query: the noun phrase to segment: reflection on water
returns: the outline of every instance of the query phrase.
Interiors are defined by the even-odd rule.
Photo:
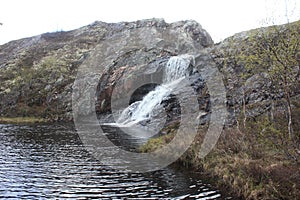
[[[212,190],[210,185],[201,181],[197,175],[182,171],[169,167],[159,171],[141,174],[125,173],[102,165],[89,154],[84,148],[74,128],[70,125],[59,125],[36,125],[32,126],[8,125],[0,125],[0,198],[13,198],[17,199],[24,198],[32,199],[51,198],[68,198],[85,199],[89,198],[104,199],[122,199],[127,198],[150,199],[172,198],[179,199],[226,199],[218,191]],[[113,140],[117,140],[116,136]]]

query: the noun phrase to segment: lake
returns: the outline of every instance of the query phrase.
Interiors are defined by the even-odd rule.
[[[0,198],[23,199],[102,199],[232,199],[223,194],[211,184],[203,179],[200,172],[190,172],[189,170],[174,166],[170,166],[158,171],[143,173],[127,173],[114,167],[106,166],[89,154],[83,145],[73,125],[69,124],[52,124],[50,125],[0,125]],[[109,138],[119,145],[128,145],[131,139],[121,138],[123,140],[118,143],[119,136],[112,131]]]

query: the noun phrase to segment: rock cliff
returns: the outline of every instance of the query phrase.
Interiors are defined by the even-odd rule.
[[[1,82],[0,95],[0,115],[9,117],[22,116],[34,116],[43,117],[52,120],[72,120],[72,88],[77,72],[79,66],[84,63],[94,50],[96,46],[110,44],[117,47],[124,43],[124,38],[134,41],[144,40],[142,46],[133,43],[124,50],[110,53],[114,54],[111,66],[106,66],[106,70],[97,74],[96,72],[92,76],[100,78],[97,95],[96,110],[100,112],[108,112],[110,104],[108,99],[113,89],[114,84],[121,78],[126,81],[125,88],[130,86],[130,77],[131,71],[138,69],[139,73],[148,70],[145,76],[146,79],[155,78],[155,72],[159,71],[161,67],[171,55],[175,55],[194,52],[213,45],[213,41],[207,32],[196,21],[184,21],[168,24],[160,19],[151,19],[132,22],[125,22],[113,24],[98,22],[76,30],[65,32],[47,33],[33,37],[10,42],[0,46],[0,78]],[[101,62],[106,63],[110,57]],[[84,110],[82,114],[88,114]],[[114,50],[112,48],[107,51]]]
[[[133,102],[140,99],[161,81],[161,71],[171,56],[184,54],[201,55],[206,55],[213,59],[221,72],[227,93],[227,107],[230,114],[227,124],[234,125],[241,112],[241,107],[244,101],[248,107],[247,115],[254,117],[270,110],[272,99],[276,94],[271,94],[269,89],[271,85],[263,74],[254,74],[245,80],[240,79],[246,68],[242,65],[238,65],[232,60],[227,60],[225,65],[226,56],[224,52],[231,48],[239,49],[239,44],[247,39],[247,32],[241,33],[232,37],[234,45],[226,40],[218,44],[214,44],[209,34],[196,21],[182,21],[168,24],[163,19],[151,19],[132,22],[110,23],[97,22],[76,30],[65,32],[47,33],[33,37],[10,42],[0,46],[0,115],[5,117],[28,116],[42,117],[51,120],[72,120],[72,109],[79,109],[75,106],[91,99],[82,98],[72,106],[72,93],[74,89],[85,90],[92,87],[97,87],[94,103],[77,112],[84,115],[95,109],[98,114],[110,112],[111,106],[110,98],[113,92],[117,93],[128,92],[136,82],[135,77],[143,76],[144,81],[154,83],[145,85],[135,92],[130,101]],[[96,79],[100,80],[97,85],[90,86],[87,81],[79,82],[74,88],[73,84],[80,66],[88,65],[89,59],[99,54],[101,58],[98,64],[102,66],[104,70],[89,74],[90,80]],[[195,88],[198,92],[198,101],[203,112],[209,113],[209,93],[203,79],[199,73],[200,69],[195,69],[194,73],[196,84]],[[171,112],[176,113],[176,100],[171,98],[172,104],[165,108]],[[292,94],[295,99],[299,99],[299,89]],[[115,85],[121,83],[118,91],[114,91]]]
[[[181,99],[172,94],[163,100],[162,104],[167,114],[166,120],[167,126],[162,131],[163,136],[149,140],[142,151],[148,152],[170,142],[180,121],[193,121],[192,117],[184,115],[180,106],[188,103],[191,97],[197,100],[196,106],[189,108],[192,113],[197,113],[201,127],[198,131],[198,135],[193,139],[194,143],[179,160],[186,166],[193,166],[199,168],[215,177],[238,195],[247,199],[299,199],[299,148],[300,128],[299,124],[300,112],[300,44],[300,21],[290,24],[288,30],[285,25],[241,32],[215,45],[208,33],[196,21],[182,21],[169,24],[159,18],[133,22],[109,23],[97,22],[76,30],[65,32],[47,33],[33,37],[10,42],[0,46],[0,118],[29,117],[42,118],[51,121],[70,121],[79,115],[86,116],[94,112],[110,121],[112,108],[138,101],[163,81],[163,72],[171,57],[184,54],[193,55],[188,67],[190,85],[180,87]],[[285,91],[270,77],[277,71],[262,68],[263,64],[272,63],[269,55],[254,63],[252,70],[248,68],[246,60],[257,57],[255,53],[259,45],[262,49],[273,50],[272,45],[280,47],[275,55],[285,55],[294,62],[288,68],[293,81],[287,84],[291,102],[293,129],[293,138],[287,133],[288,110]],[[213,108],[218,103],[223,104],[229,114],[226,118],[226,126],[213,151],[204,159],[199,159],[199,147],[210,131],[204,134],[207,123],[220,123],[220,118],[214,119]],[[268,34],[268,38],[263,38],[264,33],[276,30],[275,34]],[[293,34],[285,34],[293,28]],[[216,107],[214,111],[219,111],[223,108]],[[173,150],[169,155],[177,155]],[[225,91],[219,89],[222,84]],[[160,111],[157,115],[160,121]],[[280,39],[284,39],[280,45]],[[291,44],[292,48],[286,47]]]

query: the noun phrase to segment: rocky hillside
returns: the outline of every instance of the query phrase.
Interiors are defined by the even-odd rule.
[[[72,120],[72,98],[73,84],[76,78],[79,67],[87,64],[91,57],[101,56],[104,64],[98,63],[98,72],[92,73],[92,77],[98,79],[97,91],[95,95],[96,101],[79,111],[83,115],[89,114],[94,109],[98,114],[110,112],[111,108],[111,96],[116,84],[123,85],[119,90],[129,92],[131,87],[138,83],[135,74],[142,74],[145,82],[160,83],[162,69],[167,62],[170,56],[188,53],[194,55],[210,55],[222,74],[227,93],[227,107],[230,114],[227,121],[227,125],[234,125],[243,112],[242,105],[247,110],[244,117],[254,118],[275,108],[272,103],[274,99],[283,99],[285,93],[272,90],[273,85],[269,78],[266,70],[249,72],[244,62],[238,59],[242,55],[247,55],[256,48],[255,42],[248,40],[254,35],[256,41],[262,40],[261,34],[272,28],[267,28],[240,33],[229,38],[218,44],[214,44],[208,33],[196,21],[184,21],[168,24],[160,19],[152,19],[133,22],[125,22],[112,24],[97,22],[76,30],[65,32],[47,33],[33,37],[10,42],[0,46],[0,117],[33,117],[44,118],[48,120]],[[202,89],[198,94],[199,107],[205,107],[204,111],[209,113],[209,103],[206,99],[210,96],[201,85]],[[132,97],[131,102],[141,98],[146,93],[153,88],[156,84],[148,84],[142,88]],[[299,82],[295,82],[296,86],[291,94],[293,108],[299,107]],[[299,34],[299,22],[294,22],[291,27],[296,28],[295,37]],[[284,104],[279,104],[278,109],[285,113]],[[87,83],[81,82],[82,89],[89,89]],[[80,103],[90,100],[82,98]],[[126,47],[116,52],[122,45]],[[284,31],[278,35],[285,35]],[[202,63],[203,66],[209,63]],[[299,56],[295,59],[299,61]],[[169,106],[172,110],[174,106]]]
[[[214,45],[212,40],[208,33],[196,21],[183,21],[169,24],[159,19],[151,19],[132,22],[125,22],[112,24],[97,22],[76,30],[65,32],[47,33],[33,37],[10,42],[0,46],[0,115],[4,117],[22,117],[29,116],[45,118],[51,120],[72,120],[72,88],[79,68],[92,56],[98,55],[102,56],[101,63],[108,66],[102,66],[105,70],[92,73],[91,78],[95,78],[100,80],[97,86],[95,105],[89,105],[78,113],[86,114],[95,108],[98,113],[106,113],[110,111],[110,97],[117,82],[125,83],[120,90],[128,92],[126,89],[136,82],[131,74],[143,74],[145,80],[149,82],[159,82],[161,71],[170,56],[188,53],[198,55],[203,51],[211,55],[223,76],[227,94],[227,106],[230,113],[228,125],[235,124],[242,111],[242,105],[247,106],[247,116],[253,118],[271,110],[273,99],[283,98],[284,94],[271,91],[272,85],[267,74],[262,72],[249,74],[243,62],[238,62],[236,58],[240,52],[249,52],[256,47],[248,41],[250,36],[259,32],[255,31],[243,32]],[[149,84],[136,93],[132,100],[140,98],[156,84]],[[294,108],[299,99],[299,87],[295,88],[292,94]],[[204,101],[202,97],[208,97],[208,93],[203,90],[199,94],[199,101]],[[209,102],[202,102],[202,107],[208,107]],[[82,84],[82,89],[86,90],[89,86]],[[299,29],[299,22],[292,24]],[[80,103],[87,101],[87,99],[82,98]],[[122,45],[126,47],[121,50]]]
[[[300,132],[297,120],[300,96],[300,44],[300,20],[294,23],[278,26],[274,26],[247,31],[236,34],[215,45],[211,50],[211,54],[224,78],[227,94],[228,108],[234,122],[243,115],[244,120],[249,119],[254,119],[259,116],[268,112],[270,116],[275,114],[288,115],[287,111],[285,87],[290,97],[291,109],[295,111],[294,121],[296,132]]]
[[[10,42],[0,46],[0,118],[29,117],[42,118],[49,121],[69,121],[78,115],[89,115],[94,112],[101,116],[112,111],[112,95],[117,106],[124,103],[124,94],[132,94],[127,100],[132,103],[140,99],[162,81],[163,71],[171,56],[186,54],[194,55],[194,60],[189,64],[191,86],[194,90],[198,105],[191,110],[201,111],[199,116],[202,128],[212,119],[211,106],[220,100],[209,88],[207,77],[214,77],[216,86],[221,81],[212,75],[215,69],[210,66],[216,66],[221,75],[226,93],[226,109],[229,114],[226,121],[226,128],[214,150],[203,161],[196,154],[203,138],[197,136],[195,143],[181,160],[185,164],[199,167],[219,178],[220,182],[229,186],[240,196],[250,199],[297,199],[299,193],[300,117],[300,53],[300,21],[291,24],[264,28],[239,33],[215,45],[209,35],[196,21],[182,21],[169,24],[159,18],[133,22],[109,23],[97,22],[73,31],[50,33]],[[161,133],[171,133],[156,139],[148,150],[171,140],[179,120],[184,118],[178,99],[171,95],[163,103],[170,124]],[[187,103],[191,94],[184,87],[182,103]],[[293,125],[291,135],[287,134],[287,125],[289,121]],[[199,130],[201,136],[203,129]]]
[[[137,41],[144,40],[144,46],[127,46],[127,50],[123,52],[110,52],[115,53],[112,61],[113,65],[107,67],[107,71],[92,75],[101,78],[98,95],[100,95],[96,107],[99,112],[106,112],[109,108],[109,101],[104,102],[110,94],[112,89],[113,83],[123,75],[126,70],[126,78],[134,68],[144,68],[140,70],[143,71],[147,65],[162,65],[169,56],[186,53],[192,53],[202,49],[213,45],[213,41],[207,32],[195,21],[184,21],[168,24],[159,19],[153,19],[133,22],[126,22],[111,24],[100,22],[96,22],[92,24],[73,31],[64,32],[48,33],[33,37],[10,42],[0,46],[0,78],[1,82],[0,93],[0,115],[5,117],[28,116],[32,116],[41,117],[52,120],[72,120],[72,86],[76,77],[78,68],[90,55],[96,46],[112,43],[116,46],[120,45],[125,42],[124,37]],[[154,39],[152,42],[147,38]],[[133,35],[128,37],[128,33]],[[137,34],[140,36],[133,36]]]

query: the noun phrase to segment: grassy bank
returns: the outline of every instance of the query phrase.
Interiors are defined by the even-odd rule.
[[[298,151],[299,143],[284,137],[286,133],[282,134],[272,135],[266,133],[261,134],[262,126],[267,133],[267,126],[262,118],[258,122],[248,122],[247,128],[242,128],[234,127],[225,129],[220,137],[214,150],[203,159],[198,158],[198,153],[205,133],[205,129],[201,130],[195,139],[194,143],[189,149],[177,162],[189,168],[202,171],[214,180],[216,180],[216,184],[227,191],[230,191],[242,199],[280,199],[295,200],[299,199],[300,189],[300,176],[299,149]],[[147,144],[140,148],[142,152],[149,152],[161,147],[172,140],[174,133],[149,140]],[[275,134],[275,130],[273,130],[272,134]]]
[[[0,117],[0,123],[5,124],[23,124],[27,123],[25,124],[32,123],[44,123],[48,122],[48,120],[43,118],[31,117]]]

